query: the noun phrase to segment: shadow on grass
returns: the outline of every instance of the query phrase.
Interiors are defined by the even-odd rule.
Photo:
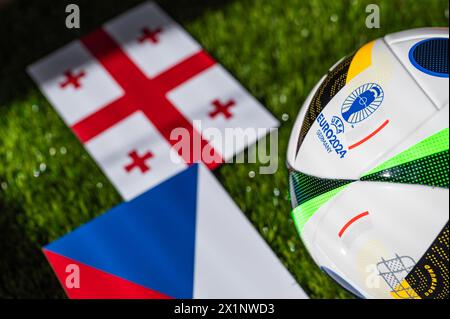
[[[15,100],[23,98],[27,95],[30,89],[34,88],[34,84],[25,72],[26,67],[37,60],[73,40],[92,31],[108,20],[145,1],[139,0],[99,0],[95,1],[83,0],[68,1],[46,0],[33,1],[21,0],[15,0],[4,5],[0,10],[0,37],[2,41],[0,45],[0,108]],[[234,0],[156,0],[174,19],[183,24],[201,15],[206,11],[219,8]],[[76,3],[80,6],[81,29],[66,29],[65,24],[66,15],[65,10],[68,3]]]
[[[40,239],[36,242],[32,242],[28,237],[26,231],[21,228],[23,224],[20,220],[26,218],[25,214],[19,204],[9,203],[4,202],[0,196],[0,231],[2,242],[0,253],[0,269],[2,280],[0,282],[0,298],[63,298],[64,294],[58,282],[44,256],[39,245]]]

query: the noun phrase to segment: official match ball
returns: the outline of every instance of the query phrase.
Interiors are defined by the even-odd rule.
[[[342,59],[321,79],[304,103],[291,134],[287,155],[293,220],[304,244],[315,261],[323,271],[351,292],[362,298],[395,298],[400,299],[449,298],[449,113],[448,28],[423,28],[391,34],[366,44],[354,53]]]

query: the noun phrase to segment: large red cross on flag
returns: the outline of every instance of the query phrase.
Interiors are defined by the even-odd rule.
[[[130,199],[174,175],[193,163],[202,161],[211,169],[236,155],[279,123],[222,67],[218,64],[175,22],[153,3],[145,3],[107,23],[100,29],[66,46],[29,67],[29,72],[64,120],[71,128],[125,199]],[[257,130],[255,135],[240,139],[227,140],[226,129],[264,129],[268,131]],[[213,139],[203,133],[208,129],[214,129],[221,133],[222,139]],[[139,169],[126,169],[131,162],[130,153],[136,160],[140,159]],[[181,136],[173,135],[175,129],[181,129],[188,133],[188,139],[181,140]],[[191,152],[179,147],[181,141],[187,143]]]

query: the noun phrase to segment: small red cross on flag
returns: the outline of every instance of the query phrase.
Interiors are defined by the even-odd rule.
[[[214,105],[214,110],[209,113],[210,118],[214,118],[219,115],[223,115],[226,119],[230,119],[233,116],[229,109],[237,104],[235,102],[234,100],[229,100],[228,102],[223,104],[220,100],[217,99],[212,102],[213,107]]]
[[[142,34],[138,39],[139,42],[142,43],[148,41],[154,44],[157,44],[159,41],[159,34],[163,31],[162,28],[157,28],[153,30],[151,30],[146,27],[145,26],[142,30]]]
[[[138,154],[136,150],[132,150],[128,155],[131,159],[131,163],[130,163],[125,166],[125,171],[130,172],[135,169],[140,169],[141,173],[146,173],[151,168],[147,165],[147,161],[153,157],[153,154],[150,152],[148,152],[142,155],[142,156]]]
[[[29,72],[44,93],[100,166],[125,199],[131,199],[172,176],[193,163],[202,161],[211,169],[230,159],[267,133],[269,129],[278,126],[278,122],[223,67],[218,64],[175,22],[153,3],[145,3],[104,25],[104,27],[66,46],[31,66]],[[245,138],[238,140],[234,148],[226,147],[235,141],[212,139],[202,134],[204,130],[215,129],[225,137],[227,129],[249,129],[267,129],[266,133],[259,130],[253,139]],[[186,132],[189,138],[183,140],[176,132]],[[203,150],[208,150],[209,157],[205,159]],[[187,146],[191,152],[187,152],[180,145]],[[130,159],[136,163],[131,166]]]
[[[60,87],[63,89],[69,86],[71,86],[76,89],[80,88],[81,86],[81,78],[85,76],[85,72],[81,71],[75,74],[70,70],[68,70],[64,72],[64,74],[65,78],[63,82],[60,82]]]

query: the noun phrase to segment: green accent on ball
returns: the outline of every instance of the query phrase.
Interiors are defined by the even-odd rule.
[[[449,151],[447,150],[397,166],[369,175],[362,177],[360,181],[372,181],[407,184],[414,184],[445,188],[449,189]]]
[[[438,153],[449,150],[449,128],[446,128],[435,134],[423,140],[417,144],[395,156],[374,169],[363,176],[363,178],[370,175],[413,161]],[[448,161],[447,166],[448,168]]]
[[[292,212],[292,217],[297,230],[300,235],[305,225],[309,219],[313,216],[315,212],[327,202],[334,197],[349,185],[344,185],[320,195],[296,207]]]
[[[449,129],[446,128],[415,145],[409,149],[399,154],[376,168],[369,173],[361,177],[360,181],[383,182],[406,184],[412,184],[430,186],[434,187],[449,188]],[[290,181],[294,191],[297,207],[291,212],[298,232],[301,233],[306,223],[317,210],[325,203],[341,191],[355,180],[331,179],[325,179],[312,176],[299,172],[291,171],[289,175]]]

